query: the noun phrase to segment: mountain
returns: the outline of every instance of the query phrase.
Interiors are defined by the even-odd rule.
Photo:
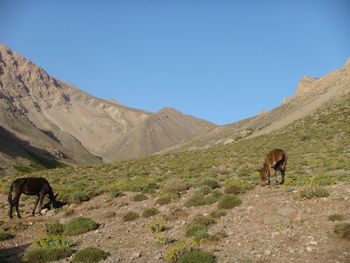
[[[101,154],[111,160],[122,160],[134,157],[138,157],[150,155],[163,149],[192,137],[212,128],[215,127],[212,123],[184,114],[177,110],[172,108],[164,108],[142,122],[121,138],[114,141],[107,145]]]
[[[106,100],[94,97],[71,85],[51,76],[41,68],[26,59],[3,44],[0,44],[0,124],[2,128],[2,132],[15,140],[10,144],[5,140],[5,136],[0,138],[0,167],[7,169],[15,164],[26,166],[34,161],[32,156],[38,156],[50,160],[55,160],[69,164],[92,164],[102,162],[104,158],[113,161],[120,156],[111,152],[120,150],[109,146],[114,145],[121,146],[120,141],[134,141],[130,132],[136,130],[149,131],[143,128],[135,129],[139,125],[145,126],[145,119],[152,118],[147,123],[152,123],[160,114],[131,108],[122,105],[114,100]],[[179,135],[174,137],[171,125],[164,125],[162,131],[162,136],[153,136],[153,140],[147,140],[140,145],[148,150],[138,149],[135,153],[129,147],[125,147],[128,157],[136,157],[143,153],[151,154],[153,149],[159,150],[163,145],[167,147],[205,131],[216,126],[208,122],[193,118],[195,124],[190,123],[188,115],[178,114],[177,126],[187,130]],[[147,134],[134,133],[138,138],[147,137]],[[166,142],[161,141],[164,137]],[[189,133],[188,129],[193,129]],[[150,147],[147,143],[151,143]]]
[[[268,112],[263,111],[256,116],[223,126],[217,127],[204,134],[195,137],[189,140],[161,151],[161,152],[178,151],[208,148],[217,145],[222,145],[239,141],[243,139],[252,138],[284,128],[289,124],[295,121],[310,115],[328,102],[334,99],[339,99],[350,93],[350,59],[348,59],[343,68],[339,69],[320,78],[314,78],[306,76],[299,82],[297,89],[293,97],[284,99],[281,105]]]

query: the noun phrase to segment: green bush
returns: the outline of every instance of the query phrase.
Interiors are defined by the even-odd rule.
[[[165,255],[164,258],[167,262],[172,263],[178,262],[180,256],[185,252],[193,250],[194,248],[197,244],[197,242],[193,240],[182,240],[178,242],[173,246],[171,247]]]
[[[196,215],[193,219],[191,223],[192,224],[200,224],[208,226],[212,224],[215,224],[216,222],[212,217],[208,216],[206,216],[199,214],[200,215]]]
[[[79,217],[73,219],[64,225],[64,230],[63,234],[69,236],[73,236],[81,234],[97,229],[99,225],[91,219],[89,218]]]
[[[232,185],[227,187],[226,187],[224,191],[224,193],[229,194],[233,194],[237,195],[238,194],[245,193],[247,188],[242,185]]]
[[[167,196],[163,196],[156,199],[155,203],[159,205],[163,205],[168,204],[171,202],[171,197],[166,195]]]
[[[72,259],[72,263],[93,263],[98,262],[102,260],[105,260],[109,255],[109,253],[107,253],[104,251],[98,248],[94,247],[88,247],[81,250],[80,250],[76,253],[74,255]]]
[[[334,226],[334,232],[340,236],[340,238],[348,240],[350,240],[350,224],[348,223],[339,223]]]
[[[83,191],[74,191],[72,192],[67,194],[62,197],[63,201],[70,203],[74,203],[78,204],[85,201],[89,201],[89,198],[87,194]]]
[[[56,247],[52,248],[32,248],[26,251],[22,259],[24,261],[22,262],[31,263],[38,263],[56,261],[61,259],[66,258],[72,255],[72,249],[69,247]]]
[[[202,193],[196,192],[187,200],[186,201],[184,204],[186,207],[197,206],[201,206],[206,204],[204,199],[205,197]]]
[[[218,208],[221,209],[231,209],[240,205],[242,202],[238,197],[232,194],[224,194],[218,201]]]
[[[215,210],[210,213],[210,217],[215,218],[219,218],[223,216],[226,216],[227,213],[226,212],[224,209],[218,209],[216,210]]]
[[[213,179],[208,179],[204,180],[201,184],[201,185],[205,185],[211,188],[211,189],[220,188],[220,186],[218,182],[219,181],[217,181]]]
[[[64,232],[64,228],[63,224],[59,223],[59,221],[55,221],[55,222],[44,225],[46,226],[46,233],[48,233],[50,235],[59,235],[63,233]]]
[[[340,214],[332,214],[328,216],[328,220],[333,221],[342,221],[346,219],[344,215]]]
[[[32,242],[33,246],[38,248],[40,247],[45,248],[64,247],[73,247],[74,245],[74,243],[70,241],[65,239],[60,235],[55,235],[47,237],[34,239]]]
[[[131,221],[136,219],[140,217],[139,216],[137,213],[131,211],[127,212],[125,215],[124,213],[123,220],[124,222]]]
[[[14,236],[10,233],[8,231],[0,230],[0,241],[8,240],[14,238]]]
[[[143,201],[148,199],[148,197],[146,195],[142,194],[138,194],[132,197],[132,201]]]
[[[210,192],[211,194],[212,188],[208,187],[210,186],[204,185],[201,187],[200,186],[199,192],[203,194],[204,195],[208,195]]]
[[[182,254],[181,255],[178,260],[177,263],[215,263],[216,261],[216,257],[211,253],[207,251],[196,249],[194,250],[187,251]]]
[[[318,197],[327,197],[329,196],[329,192],[324,188],[318,187],[320,188],[316,188],[314,191],[315,196]]]
[[[156,241],[155,241],[157,245],[161,245],[162,246],[170,244],[176,242],[177,240],[172,238],[166,237],[160,237],[156,238]]]
[[[191,224],[187,226],[185,236],[188,237],[192,237],[204,231],[207,232],[207,226],[202,224]]]
[[[165,231],[166,227],[166,221],[164,220],[155,220],[151,221],[148,225],[147,223],[147,228],[152,232],[154,233],[159,232]]]
[[[163,189],[164,192],[171,192],[173,193],[180,192],[184,191],[188,189],[188,185],[183,180],[178,178],[173,178],[175,179],[171,179],[164,184]]]
[[[115,189],[111,191],[110,194],[112,198],[120,197],[125,196],[125,194],[119,190],[117,189]]]
[[[155,208],[147,208],[149,209],[145,209],[142,214],[142,217],[146,218],[150,217],[159,213],[159,210]]]

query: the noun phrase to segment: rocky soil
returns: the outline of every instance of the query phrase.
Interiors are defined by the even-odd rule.
[[[217,261],[221,263],[272,262],[280,263],[291,262],[306,262],[315,263],[326,262],[333,263],[350,262],[350,242],[335,235],[333,229],[336,223],[327,219],[330,214],[342,214],[350,222],[350,183],[340,183],[326,187],[330,194],[328,198],[319,198],[300,200],[294,198],[296,193],[301,187],[290,188],[277,186],[258,186],[244,194],[239,195],[243,202],[240,206],[227,211],[227,215],[218,219],[216,223],[209,228],[209,233],[225,232],[226,236],[217,241],[208,241],[201,244],[201,248],[211,251],[217,256]],[[191,190],[166,206],[155,206],[154,199],[150,194],[148,200],[137,202],[129,200],[135,193],[126,192],[124,197],[112,198],[108,195],[99,196],[87,202],[69,207],[74,210],[73,215],[65,216],[63,209],[49,212],[42,216],[30,217],[31,208],[28,204],[22,208],[23,219],[14,219],[10,222],[6,216],[7,209],[6,196],[2,195],[0,201],[2,208],[0,219],[6,224],[14,225],[20,221],[29,225],[29,229],[13,231],[14,239],[0,242],[0,250],[2,254],[6,253],[11,262],[20,262],[20,258],[25,248],[29,246],[33,238],[45,236],[45,224],[57,220],[63,223],[77,216],[89,217],[101,224],[98,229],[69,239],[78,243],[77,250],[89,246],[96,246],[112,254],[103,263],[118,263],[164,262],[163,257],[171,245],[160,246],[155,243],[155,238],[160,236],[174,238],[178,240],[184,239],[185,228],[195,215],[200,214],[206,215],[217,208],[217,204],[198,207],[186,208],[183,204],[195,190]],[[151,233],[146,226],[151,220],[163,218],[162,215],[169,215],[172,206],[181,207],[186,213],[168,217],[166,232],[159,234]],[[141,217],[135,221],[123,222],[122,215],[129,211],[134,211],[141,214],[144,208],[157,207],[162,214],[146,219]],[[117,213],[114,217],[107,218],[103,215],[110,211]],[[60,262],[70,262],[69,258]]]

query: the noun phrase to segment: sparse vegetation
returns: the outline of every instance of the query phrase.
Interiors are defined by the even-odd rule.
[[[332,214],[328,216],[328,220],[333,221],[342,221],[346,219],[344,215],[340,214]]]
[[[132,197],[132,201],[143,201],[148,199],[148,197],[146,195],[142,194],[138,194]]]
[[[151,221],[148,225],[147,223],[147,227],[151,232],[155,233],[165,231],[166,227],[166,221],[162,220],[155,220]]]
[[[104,251],[98,248],[94,247],[88,247],[81,250],[80,250],[76,253],[74,255],[72,259],[72,263],[93,263],[98,262],[105,259],[109,256],[109,253],[107,253]]]
[[[207,226],[206,226],[202,224],[191,224],[187,226],[185,236],[187,237],[191,237],[195,236],[204,232],[206,233],[207,231]]]
[[[56,261],[71,256],[73,250],[69,247],[52,247],[48,248],[41,247],[37,248],[31,248],[25,251],[22,261],[28,263],[38,263]]]
[[[171,192],[173,193],[180,192],[184,191],[188,189],[188,185],[182,179],[176,178],[172,178],[174,179],[171,179],[164,184],[163,191],[166,192]]]
[[[73,247],[74,245],[74,243],[68,240],[67,240],[60,235],[52,235],[52,236],[34,239],[32,242],[33,246],[39,248],[46,248],[65,247]]]
[[[165,205],[170,203],[171,201],[171,197],[169,195],[166,195],[162,196],[156,199],[155,203],[159,205]]]
[[[69,236],[73,236],[81,234],[97,229],[99,225],[91,219],[89,218],[79,217],[73,219],[64,225],[64,230],[63,234]]]
[[[219,199],[218,204],[218,208],[221,209],[231,209],[235,207],[240,205],[242,202],[238,197],[232,194],[225,194]]]
[[[196,249],[194,250],[192,250],[184,252],[179,258],[178,263],[215,263],[216,261],[216,257],[211,253],[207,251]]]
[[[334,232],[339,235],[340,238],[349,240],[350,242],[350,224],[348,223],[339,223],[334,226]]]
[[[227,213],[226,212],[224,209],[218,209],[216,210],[215,210],[210,213],[210,217],[215,218],[219,218],[223,216],[226,216]]]
[[[159,210],[155,208],[147,208],[149,209],[145,209],[142,214],[142,217],[146,218],[150,217],[159,213]]]
[[[55,222],[44,225],[46,226],[46,233],[48,233],[50,235],[60,235],[64,232],[64,228],[63,224],[62,224],[57,221],[55,221]]]
[[[8,231],[0,230],[0,241],[8,240],[13,238],[14,236]]]
[[[139,216],[137,213],[136,213],[132,211],[131,211],[127,212],[127,213],[123,215],[123,221],[125,222],[134,220],[140,217]]]

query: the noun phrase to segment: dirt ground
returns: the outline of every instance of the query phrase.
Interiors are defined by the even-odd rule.
[[[225,232],[226,236],[217,241],[207,241],[199,246],[203,249],[212,251],[217,258],[217,262],[228,263],[266,262],[281,263],[291,262],[330,263],[341,263],[350,262],[350,241],[338,237],[333,230],[336,223],[327,219],[330,214],[343,214],[346,218],[346,222],[350,222],[350,183],[340,183],[325,187],[330,193],[329,197],[298,200],[294,198],[295,194],[301,187],[288,188],[277,186],[259,186],[239,196],[243,201],[240,206],[227,211],[227,215],[216,220],[218,222],[209,228],[209,233]],[[154,204],[154,198],[150,194],[148,200],[137,202],[129,200],[135,193],[126,192],[125,196],[112,199],[109,195],[102,195],[82,204],[69,206],[74,210],[73,215],[66,217],[62,209],[50,211],[44,215],[31,216],[32,206],[27,205],[21,208],[23,219],[14,218],[11,222],[7,217],[8,206],[4,195],[0,196],[0,205],[1,209],[0,220],[4,221],[3,225],[14,225],[19,221],[30,225],[28,229],[12,231],[15,237],[10,240],[0,242],[0,254],[8,256],[7,260],[14,263],[19,262],[24,250],[29,246],[34,238],[45,236],[45,224],[57,220],[63,223],[77,216],[89,217],[101,224],[98,229],[78,236],[67,238],[78,243],[76,250],[90,246],[96,246],[108,252],[112,255],[102,262],[107,263],[143,263],[164,262],[164,256],[173,244],[162,246],[156,244],[155,238],[160,236],[183,240],[185,235],[185,228],[195,215],[200,214],[206,215],[217,208],[217,203],[199,207],[186,208],[183,204],[195,190],[191,190],[166,206],[158,206]],[[166,231],[156,234],[149,231],[146,226],[149,222],[155,219],[161,219],[170,214],[170,208],[175,206],[182,208],[187,214],[167,221]],[[161,213],[150,218],[139,218],[133,221],[123,222],[122,217],[127,211],[133,211],[141,214],[143,210],[154,206],[159,209]],[[107,218],[103,215],[110,211],[116,212],[115,216]],[[71,258],[59,261],[70,262]]]

